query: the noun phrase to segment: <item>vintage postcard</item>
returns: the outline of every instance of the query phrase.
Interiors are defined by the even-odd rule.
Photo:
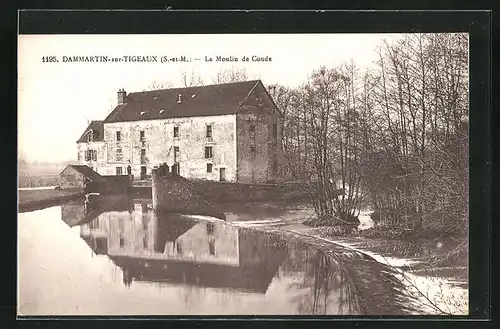
[[[370,316],[415,315],[467,315],[469,311],[469,215],[469,35],[465,33],[347,34],[18,35],[18,185],[18,316],[101,315],[175,315],[335,315]]]

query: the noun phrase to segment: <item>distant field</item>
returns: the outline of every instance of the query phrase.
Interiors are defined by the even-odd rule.
[[[59,185],[59,173],[66,167],[67,163],[30,162],[22,161],[18,161],[18,179],[20,188],[27,188],[51,186],[55,186]]]
[[[19,187],[22,188],[36,187],[51,186],[55,186],[59,185],[59,175],[55,174],[30,175],[21,175],[20,173],[19,178]]]
[[[22,212],[26,211],[30,211],[58,204],[62,202],[71,200],[83,195],[83,192],[78,190],[72,191],[67,191],[51,189],[45,189],[41,190],[18,190],[19,196],[19,211]]]

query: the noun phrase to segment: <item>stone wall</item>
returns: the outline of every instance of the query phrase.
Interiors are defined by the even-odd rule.
[[[309,198],[309,190],[302,185],[261,184],[226,183],[222,182],[196,181],[190,181],[193,186],[198,190],[200,194],[205,196],[207,200],[218,203],[229,202],[253,202],[258,201],[303,200]]]
[[[160,176],[158,171],[154,169],[152,177],[152,191],[153,209],[158,212],[181,213],[200,215],[210,216],[218,218],[225,219],[225,215],[223,211],[204,197],[195,187],[184,178],[170,173],[165,176]]]
[[[162,173],[160,169],[154,169],[153,174],[152,189],[153,209],[165,212],[179,212],[205,215],[224,218],[223,209],[217,204],[227,202],[275,201],[282,200],[297,200],[310,198],[308,189],[301,185],[252,184],[248,184],[224,182],[218,182],[203,180],[189,180],[171,173]]]
[[[66,167],[59,175],[59,184],[60,188],[64,190],[73,189],[80,189],[83,191],[84,186],[83,175],[72,167]]]
[[[259,85],[249,96],[244,103],[237,115],[236,123],[237,129],[238,174],[238,182],[245,183],[258,183],[275,182],[279,180],[279,169],[281,165],[282,152],[281,151],[281,117],[275,108],[274,104],[265,90]]]
[[[225,168],[227,181],[236,181],[236,122],[235,115],[222,115],[220,116],[212,116],[141,121],[129,122],[105,123],[104,136],[107,146],[107,152],[108,164],[104,174],[111,175],[116,175],[116,167],[123,167],[122,172],[126,174],[127,167],[130,163],[134,179],[141,179],[141,167],[145,165],[147,174],[151,176],[151,170],[158,165],[174,158],[174,147],[178,147],[180,152],[177,159],[180,163],[180,175],[189,178],[219,180],[219,168]],[[205,158],[205,146],[211,146],[213,150],[213,156],[210,160]],[[207,124],[212,124],[212,140],[207,140],[206,135],[206,128]],[[120,146],[122,151],[122,161],[117,161],[116,150]],[[121,131],[121,142],[116,141],[116,131]],[[179,132],[179,137],[174,139],[174,129],[177,125]],[[212,173],[207,173],[207,163],[212,163]],[[144,141],[140,140],[140,131],[144,131]]]
[[[92,168],[93,170],[102,175],[104,174],[108,174],[107,165],[107,155],[106,146],[105,142],[90,142],[88,143],[78,143],[77,146],[77,163],[80,165],[86,165]],[[97,150],[97,157],[96,161],[92,160],[86,161],[85,158],[85,152],[88,150]]]
[[[94,192],[104,194],[128,194],[131,183],[129,176],[124,175],[118,176],[107,175],[103,177],[102,175],[103,179],[99,181],[91,182],[87,187],[86,192]]]

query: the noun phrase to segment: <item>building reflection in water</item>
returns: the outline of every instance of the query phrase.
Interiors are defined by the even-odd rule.
[[[209,287],[228,287],[236,289],[264,293],[272,280],[285,256],[285,248],[271,248],[258,233],[243,233],[237,228],[220,221],[205,221],[195,220],[186,215],[178,214],[158,214],[152,210],[151,200],[133,200],[132,207],[124,201],[120,210],[111,201],[108,208],[104,200],[93,217],[83,216],[81,210],[75,211],[76,204],[63,206],[63,219],[68,223],[79,223],[81,236],[97,254],[106,254],[123,272],[123,282],[129,286],[134,281],[167,282]],[[67,218],[70,213],[79,215],[78,220]]]
[[[152,209],[152,201],[109,198],[95,203],[92,211],[85,213],[82,204],[72,203],[62,206],[63,220],[71,226],[80,225],[80,235],[96,254],[106,255],[123,271],[123,282],[127,287],[135,282],[161,282],[189,286],[223,288],[262,294],[267,292],[272,281],[278,285],[284,285],[282,300],[290,306],[295,314],[406,314],[412,311],[403,305],[408,301],[398,292],[404,289],[385,266],[366,256],[344,248],[335,249],[313,248],[300,242],[283,241],[262,232],[238,228],[221,221],[203,221],[179,214],[156,214]]]

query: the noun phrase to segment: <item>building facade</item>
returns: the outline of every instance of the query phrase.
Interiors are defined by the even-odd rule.
[[[104,139],[104,126],[103,121],[92,121],[77,142],[77,160],[79,165],[85,165],[103,176],[107,171],[104,169],[107,167],[106,146]]]
[[[69,189],[85,189],[86,185],[90,183],[103,183],[103,178],[89,167],[85,165],[68,165],[63,169],[59,175],[59,187],[64,190]]]
[[[124,90],[118,91],[118,106],[102,121],[93,121],[78,142],[78,158],[80,164],[85,164],[103,175],[133,175],[135,179],[145,179],[149,177],[153,168],[165,163],[182,176],[187,178],[248,183],[277,182],[282,155],[281,144],[281,116],[271,97],[260,80],[219,85],[159,90],[126,94]]]

